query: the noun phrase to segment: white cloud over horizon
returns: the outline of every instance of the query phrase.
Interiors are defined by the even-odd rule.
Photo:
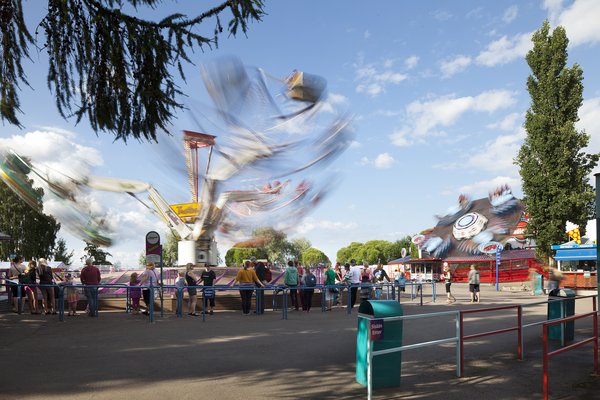
[[[516,101],[514,92],[503,90],[489,90],[473,96],[456,97],[454,94],[436,97],[422,101],[415,101],[406,106],[406,119],[410,122],[406,126],[396,131],[389,136],[393,144],[397,146],[405,146],[428,136],[444,134],[437,129],[452,126],[465,112],[492,112],[512,106]]]
[[[456,74],[465,70],[473,62],[470,56],[459,55],[451,59],[442,61],[440,68],[443,78],[448,78]]]
[[[364,63],[364,56],[360,55],[357,63],[354,64],[355,74],[355,81],[358,83],[355,89],[357,93],[363,93],[368,95],[374,97],[386,92],[387,88],[391,85],[397,85],[408,78],[408,75],[395,71],[388,67],[390,64],[384,61],[381,65],[376,63]]]

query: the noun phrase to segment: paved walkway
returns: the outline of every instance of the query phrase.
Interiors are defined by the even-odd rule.
[[[69,317],[62,323],[55,317],[0,314],[0,356],[4,365],[0,378],[0,399],[113,399],[117,398],[172,399],[366,399],[366,389],[356,383],[354,377],[357,317],[355,312],[349,317],[343,308],[324,313],[316,309],[308,313],[290,312],[288,321],[281,320],[281,313],[268,312],[263,316],[243,316],[237,312],[218,312],[203,323],[201,318],[187,317],[180,319],[170,315],[150,325],[144,317],[117,312],[103,312],[97,320],[83,316]],[[465,378],[457,378],[455,374],[456,347],[451,344],[404,352],[402,367],[402,382],[400,388],[375,390],[375,399],[541,399],[542,381],[541,326],[525,330],[525,361],[516,358],[516,332],[473,340],[465,345]],[[552,399],[596,398],[600,392],[598,379],[590,375],[593,369],[591,344],[551,359],[550,390]],[[479,308],[544,300],[545,296],[532,297],[525,293],[495,292],[493,287],[483,287],[482,304],[469,304],[465,285],[455,284],[454,289],[458,302],[447,306],[441,296],[435,304],[428,297],[422,307],[415,301],[403,301],[405,314],[418,314],[446,310]],[[454,336],[455,324],[450,317],[404,322],[404,344]],[[515,312],[506,312],[482,315],[468,319],[466,324],[467,334],[514,326]],[[541,320],[546,316],[545,306],[534,306],[524,312],[525,323]],[[591,333],[591,321],[576,322],[576,339]],[[591,311],[591,299],[578,300],[576,314]]]

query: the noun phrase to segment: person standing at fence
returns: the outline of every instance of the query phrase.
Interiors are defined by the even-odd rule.
[[[446,303],[449,304],[456,301],[455,297],[451,294],[451,285],[452,275],[450,269],[450,268],[447,262],[443,262],[443,274],[442,278],[444,279],[447,298],[447,299]]]
[[[185,280],[188,287],[188,316],[200,316],[196,313],[197,297],[197,287],[196,289],[198,279],[193,270],[195,266],[191,263],[187,263],[186,266]]]
[[[35,284],[36,284],[37,274],[36,276],[37,265],[35,261],[31,260],[25,270],[24,274],[21,274],[19,278],[19,282],[28,286],[22,286],[22,296],[27,296],[31,314],[39,314],[38,309],[36,289]]]
[[[203,288],[203,312],[207,312],[206,311],[209,306],[210,308],[209,314],[212,315],[214,314],[215,300],[215,296],[214,283],[216,279],[215,271],[211,270],[211,266],[207,264],[204,271],[202,273],[200,278],[204,287]]]
[[[137,272],[133,272],[130,277],[129,287],[131,287],[130,291],[130,295],[132,311],[132,315],[138,315],[140,311],[140,299],[142,295],[142,291],[139,287],[141,282],[138,278]]]
[[[327,264],[326,269],[324,275],[325,275],[324,288],[325,292],[326,308],[327,312],[332,310],[333,303],[336,303],[337,299],[337,296],[339,292],[337,288],[331,287],[336,285],[336,277],[337,275],[335,271],[333,271],[330,264]]]
[[[267,269],[263,262],[258,261],[254,266],[254,269],[258,278],[263,285],[263,286],[268,283],[266,277]],[[264,314],[265,305],[264,296],[264,290],[258,290],[256,295],[257,301],[260,305],[260,309],[258,310],[258,314]]]
[[[357,294],[358,288],[361,282],[361,267],[357,265],[356,266],[356,262],[353,258],[350,262],[350,285],[351,307],[354,307],[357,298]]]
[[[255,282],[259,287],[265,287],[262,283],[258,278],[254,270],[250,268],[250,261],[245,261],[243,268],[238,271],[234,284],[239,284],[240,290],[240,294],[242,302],[242,311],[243,315],[250,315],[251,301],[254,286]]]
[[[93,265],[93,262],[91,258],[85,260],[86,265],[81,271],[80,276],[80,280],[83,285],[99,285],[101,280],[101,276],[100,271],[97,267]],[[91,317],[98,317],[98,288],[94,287],[87,287],[83,289],[88,302],[88,315]]]
[[[469,288],[471,299],[470,301],[471,303],[475,301],[479,303],[480,301],[480,276],[479,272],[474,264],[472,264],[469,271],[468,278]]]
[[[141,285],[149,287],[142,290],[142,297],[146,306],[146,311],[144,311],[144,315],[149,315],[149,311],[151,303],[152,302],[150,298],[151,293],[154,294],[154,288],[158,286],[158,275],[155,270],[155,264],[152,262],[146,264],[146,268],[140,276]]]
[[[303,282],[303,300],[302,305],[303,311],[309,312],[311,308],[312,304],[312,299],[314,292],[314,288],[317,282],[316,276],[312,272],[308,266],[304,269]]]
[[[390,279],[387,273],[383,268],[383,264],[379,263],[376,268],[376,269],[373,274],[374,280],[377,285],[375,291],[375,298],[376,300],[380,300],[382,296],[382,292],[384,279],[389,283]]]
[[[48,286],[41,286],[40,291],[42,295],[42,304],[46,315],[50,314],[57,315],[55,304],[55,287],[49,286],[54,284],[52,272],[51,268],[43,257],[38,260],[38,268],[39,284]]]
[[[68,316],[76,316],[77,304],[79,299],[79,295],[78,290],[74,287],[74,283],[72,275],[68,272],[65,276],[65,280],[62,284],[66,287],[66,298],[68,306]]]
[[[185,288],[186,284],[186,270],[178,270],[178,276],[175,281],[176,291],[176,312],[179,316],[182,314],[183,302],[183,292]]]
[[[13,259],[10,265],[9,274],[9,279],[20,283],[20,275],[25,273],[25,267],[22,263],[22,257],[16,255]],[[15,283],[10,286],[13,304],[13,312],[18,313],[23,307],[23,302],[26,295],[25,294],[24,286],[21,286],[21,300],[19,305],[19,292],[18,287]]]
[[[299,310],[299,304],[297,295],[298,277],[298,273],[297,269],[294,265],[294,262],[290,260],[286,269],[284,273],[284,284],[289,288],[290,294],[291,304],[294,310]]]
[[[416,292],[415,296],[417,296],[421,293],[422,295],[422,287],[424,280],[424,278],[422,272],[419,270],[417,273],[415,280],[416,285]]]

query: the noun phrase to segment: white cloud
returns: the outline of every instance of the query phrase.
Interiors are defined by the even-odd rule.
[[[380,94],[385,92],[387,87],[391,85],[397,85],[408,78],[408,75],[394,71],[389,67],[385,67],[390,65],[389,60],[383,62],[380,66],[374,63],[364,64],[363,56],[360,56],[358,62],[354,65],[355,71],[355,80],[358,82],[355,90],[359,93],[365,93],[372,97],[376,97]]]
[[[410,132],[408,128],[404,128],[393,132],[393,133],[389,135],[389,137],[393,145],[400,147],[405,147],[409,146],[413,144],[413,141],[409,139],[409,136]]]
[[[465,70],[472,62],[471,57],[462,55],[458,55],[453,59],[441,62],[441,66],[440,69],[444,78],[448,78],[457,73]]]
[[[543,8],[548,10],[548,18],[551,24],[555,26],[563,6],[563,0],[544,0]]]
[[[600,97],[584,100],[584,101],[579,111],[580,120],[576,124],[577,129],[585,130],[588,135],[590,135],[590,141],[588,145],[587,151],[593,153],[600,153],[600,126],[597,121],[600,121]]]
[[[338,232],[342,232],[355,229],[359,226],[354,222],[345,222],[325,220],[316,219],[311,217],[307,217],[301,222],[296,230],[296,233],[301,234],[306,234],[311,231],[318,229],[319,230],[324,230]]]
[[[518,34],[512,37],[504,36],[490,43],[476,58],[476,64],[491,67],[508,63],[518,58],[523,58],[526,54],[533,46],[531,39],[533,32],[526,33]]]
[[[576,46],[588,43],[593,44],[600,42],[600,25],[597,20],[600,16],[600,2],[596,0],[577,0],[572,3],[571,6],[562,11],[557,18],[557,25],[563,26],[567,33],[571,46]],[[548,8],[552,12],[554,8]]]
[[[371,36],[370,32],[368,31],[370,30],[366,30],[363,35],[365,39],[369,39]]]
[[[500,172],[513,175],[518,175],[518,167],[512,162],[516,156],[525,137],[525,132],[524,128],[520,128],[517,132],[507,135],[502,135],[487,143],[479,149],[475,149],[464,164],[468,168],[472,168],[478,170],[484,170],[494,172]]]
[[[450,19],[454,16],[451,13],[445,10],[441,9],[434,11],[433,16],[434,18],[439,21],[445,21]]]
[[[406,110],[408,119],[412,122],[409,130],[413,136],[424,136],[432,134],[432,130],[440,126],[449,126],[455,123],[461,115],[468,111],[483,112],[491,112],[511,106],[515,103],[514,93],[504,90],[493,90],[484,92],[476,96],[469,96],[457,98],[452,95],[443,96],[423,102],[417,101],[413,102],[408,105]],[[405,133],[402,129],[400,132]]]
[[[414,55],[412,55],[405,60],[405,66],[408,70],[412,69],[416,67],[418,63],[420,58],[418,56]]]
[[[492,129],[498,129],[506,131],[510,131],[514,130],[523,123],[523,114],[519,113],[511,113],[504,117],[502,120],[495,123],[489,124],[485,127]]]
[[[356,149],[357,148],[361,148],[362,146],[363,145],[359,142],[355,140],[353,140],[350,144],[350,146],[348,147]]]
[[[359,165],[364,166],[368,165],[372,162],[367,158],[369,157],[363,156],[359,161]]]
[[[330,103],[335,104],[347,104],[349,101],[347,97],[341,94],[331,93],[330,92],[327,99]]]
[[[484,197],[488,195],[489,191],[506,184],[510,186],[513,190],[513,194],[516,190],[520,190],[521,184],[520,178],[508,176],[497,176],[489,180],[485,180],[462,186],[454,190],[444,192],[444,194],[456,194],[463,193],[471,195],[474,198]]]
[[[393,165],[397,163],[397,162],[390,154],[386,152],[386,153],[379,154],[374,161],[374,164],[376,168],[383,169],[388,169],[392,167]]]
[[[511,23],[518,15],[518,7],[517,5],[513,5],[508,8],[505,11],[503,15],[502,20],[507,24]]]

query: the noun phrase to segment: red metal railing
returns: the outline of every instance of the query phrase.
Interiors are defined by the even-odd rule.
[[[544,400],[548,400],[548,365],[550,357],[576,348],[588,343],[593,343],[594,349],[594,373],[599,374],[598,363],[598,315],[595,311],[590,313],[572,316],[547,322],[543,324],[543,396]],[[591,316],[593,320],[593,337],[589,338],[583,340],[550,352],[548,352],[548,327],[551,326],[583,318],[589,317]]]
[[[460,336],[459,340],[460,352],[460,377],[464,377],[464,341],[470,339],[471,339],[514,331],[518,331],[517,340],[517,354],[519,359],[523,360],[522,347],[522,309],[520,305],[515,305],[511,306],[506,306],[487,308],[472,310],[460,310],[459,327]],[[464,315],[467,314],[481,313],[502,310],[506,309],[517,309],[517,325],[518,326],[469,335],[463,335],[463,325]]]

